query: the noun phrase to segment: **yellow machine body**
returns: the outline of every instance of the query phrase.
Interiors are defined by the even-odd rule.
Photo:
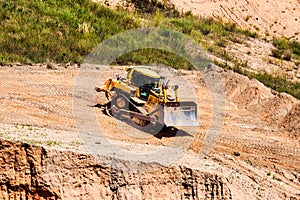
[[[126,78],[122,78],[117,74],[117,80],[108,79],[102,87],[96,87],[96,91],[100,92],[104,91],[111,101],[114,109],[118,109],[124,113],[129,113],[131,117],[142,124],[153,123],[159,123],[168,127],[179,126],[199,126],[199,123],[197,119],[197,104],[192,101],[179,101],[178,92],[178,86],[169,86],[164,77],[161,76],[153,70],[145,67],[130,67],[126,68],[127,74]],[[170,89],[173,89],[175,96],[171,96],[166,92]]]

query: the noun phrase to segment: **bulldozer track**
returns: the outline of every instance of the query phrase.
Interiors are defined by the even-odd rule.
[[[300,156],[300,148],[296,146],[292,146],[288,144],[277,144],[273,142],[269,142],[258,139],[243,138],[243,139],[234,136],[222,135],[219,140],[219,142],[224,144],[229,145],[233,148],[237,146],[242,148],[245,150],[249,150],[253,151],[262,152],[265,154],[270,155],[296,155]]]

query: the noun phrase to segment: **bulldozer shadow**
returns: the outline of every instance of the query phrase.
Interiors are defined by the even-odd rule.
[[[161,139],[165,137],[165,138],[176,137],[192,137],[194,136],[185,131],[181,129],[179,129],[175,127],[164,127],[163,129],[153,136],[160,139]]]
[[[143,127],[136,124],[131,120],[129,118],[116,116],[112,115],[107,108],[108,107],[110,107],[109,103],[105,104],[98,104],[94,105],[94,107],[102,109],[103,114],[107,115],[108,116],[113,117],[116,119],[126,123],[126,124],[139,130],[145,133],[150,134],[159,139],[165,138],[178,137],[192,137],[194,136],[184,130],[176,128],[177,127],[169,127],[161,125],[159,126],[151,126]]]
[[[175,127],[169,127],[161,125],[155,126],[145,126],[147,127],[140,126],[131,121],[132,120],[121,118],[121,119],[116,117],[117,120],[120,120],[133,127],[138,130],[148,134],[152,135],[156,138],[160,139],[164,138],[181,137],[192,137],[194,136],[185,131],[181,129],[179,129]]]
[[[92,107],[104,109],[105,108],[106,104],[98,104],[100,103],[96,104],[93,106],[89,106]],[[106,110],[102,110],[103,114],[106,114],[105,111]]]

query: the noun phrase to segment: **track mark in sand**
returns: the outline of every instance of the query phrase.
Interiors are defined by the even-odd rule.
[[[239,138],[232,136],[226,135],[222,135],[219,140],[219,144],[222,143],[228,145],[234,149],[235,146],[237,146],[247,150],[262,152],[265,154],[270,155],[280,155],[285,156],[287,155],[300,156],[300,147],[296,146],[292,146],[289,144],[279,144],[271,142],[260,140],[262,139]]]

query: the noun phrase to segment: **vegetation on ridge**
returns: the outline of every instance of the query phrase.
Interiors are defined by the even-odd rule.
[[[164,4],[154,0],[150,1],[132,0],[137,6],[137,12],[131,12],[123,8],[113,10],[89,0],[76,0],[72,1],[66,0],[57,1],[51,0],[35,0],[29,1],[25,0],[9,1],[0,0],[0,17],[1,21],[0,31],[2,35],[0,38],[0,65],[5,65],[18,62],[26,64],[35,63],[47,63],[51,62],[64,63],[82,63],[83,59],[98,44],[105,39],[120,32],[134,28],[145,27],[161,27],[177,31],[189,36],[211,53],[235,64],[232,68],[236,71],[257,79],[276,90],[287,92],[300,99],[299,83],[293,83],[282,78],[274,77],[264,74],[259,74],[255,75],[243,72],[240,69],[246,64],[230,57],[225,49],[228,42],[241,43],[241,38],[249,37],[257,38],[259,34],[246,30],[242,30],[233,23],[226,23],[210,18],[201,18],[194,16],[189,12],[185,13],[180,13],[166,0]],[[191,69],[192,65],[183,58],[169,52],[155,49],[144,49],[131,52],[118,58],[115,63],[120,64],[140,64],[159,63],[164,64],[178,68]],[[273,38],[273,44],[276,48],[271,55],[279,59],[290,60],[294,59],[299,60],[300,56],[300,45],[296,42],[292,42],[286,38]],[[223,67],[225,66],[221,63],[215,63]]]

